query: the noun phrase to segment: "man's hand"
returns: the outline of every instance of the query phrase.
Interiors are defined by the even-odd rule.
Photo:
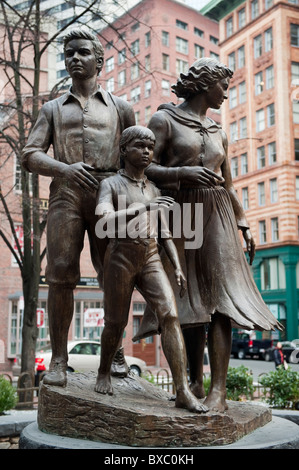
[[[248,254],[249,254],[250,264],[251,265],[252,265],[255,255],[255,243],[251,233],[249,229],[247,229],[242,231],[244,240],[245,240]]]
[[[79,186],[84,190],[90,191],[92,192],[98,189],[98,183],[96,179],[88,172],[93,169],[93,167],[83,162],[79,162],[70,165],[66,165],[64,169],[63,176],[74,183]]]
[[[179,179],[182,185],[191,185],[195,187],[214,187],[224,182],[224,177],[220,176],[211,170],[207,168],[199,166],[187,166],[179,169]]]

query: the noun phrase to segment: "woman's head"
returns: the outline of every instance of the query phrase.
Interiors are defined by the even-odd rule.
[[[172,85],[172,91],[180,98],[188,99],[193,96],[202,92],[205,92],[214,86],[221,80],[232,77],[233,71],[226,66],[215,59],[209,58],[202,58],[193,63],[186,74],[181,73],[176,85]]]

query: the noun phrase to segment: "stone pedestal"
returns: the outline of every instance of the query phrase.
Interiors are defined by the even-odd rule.
[[[271,410],[261,406],[237,402],[228,401],[229,409],[224,413],[209,412],[202,414],[192,413],[186,410],[176,408],[170,394],[145,380],[134,376],[129,376],[124,379],[113,378],[114,396],[97,394],[94,390],[96,379],[96,373],[80,374],[68,374],[68,382],[65,388],[50,386],[42,384],[40,390],[38,416],[38,427],[42,432],[73,438],[139,447],[180,447],[213,446],[225,445],[233,443],[247,434],[271,421]]]

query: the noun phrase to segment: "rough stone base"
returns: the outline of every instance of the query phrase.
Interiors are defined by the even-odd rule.
[[[227,445],[232,443],[249,433],[271,421],[271,411],[265,407],[244,403],[228,401],[229,409],[224,413],[211,412],[199,414],[176,408],[169,393],[158,388],[147,381],[138,377],[130,376],[124,379],[113,378],[114,396],[97,394],[94,390],[96,379],[96,373],[80,374],[68,374],[68,383],[65,388],[48,386],[42,383],[39,396],[38,425],[40,430],[47,433],[74,438],[140,447],[182,447]]]

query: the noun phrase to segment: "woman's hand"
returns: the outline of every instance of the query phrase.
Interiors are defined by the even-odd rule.
[[[251,266],[255,256],[255,242],[249,229],[247,229],[242,231],[244,240],[245,240],[248,254],[249,254],[250,264]]]
[[[187,166],[179,169],[179,179],[182,185],[190,185],[198,187],[208,187],[206,188],[214,187],[224,182],[224,177],[220,176],[211,170],[205,167],[197,166]]]
[[[172,197],[166,196],[159,196],[147,202],[145,205],[147,211],[150,210],[155,210],[160,208],[161,207],[169,208],[170,207],[175,203],[175,201]]]
[[[175,274],[177,285],[181,287],[180,292],[180,297],[182,298],[186,292],[187,284],[185,277],[181,269],[180,268],[176,268],[178,269],[175,269]]]

